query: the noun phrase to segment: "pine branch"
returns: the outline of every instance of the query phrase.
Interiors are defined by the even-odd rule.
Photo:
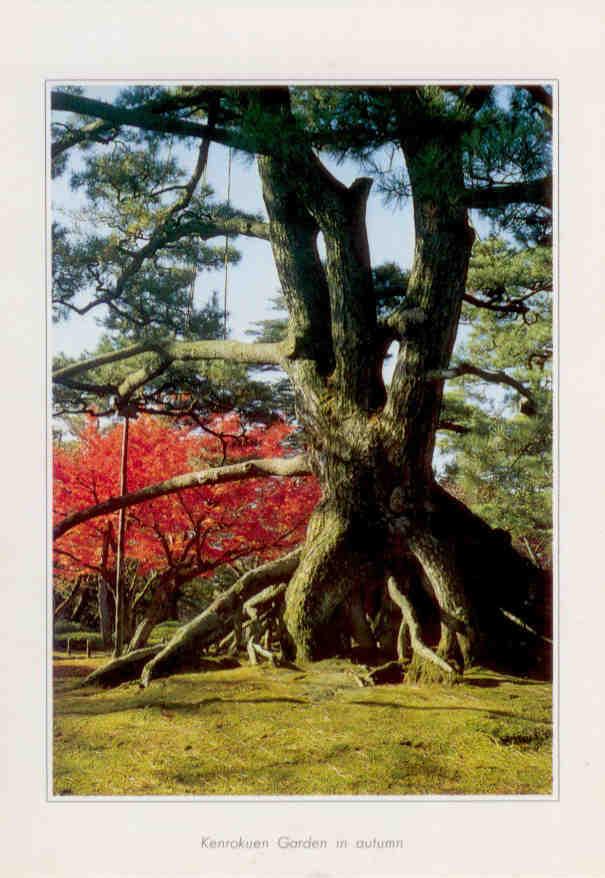
[[[467,362],[463,362],[440,372],[435,372],[431,373],[427,376],[429,380],[444,380],[451,379],[467,375],[472,375],[490,383],[503,384],[511,387],[527,400],[527,404],[522,409],[524,414],[531,415],[536,413],[537,407],[533,396],[530,391],[525,385],[513,378],[503,371],[490,371],[475,366]]]
[[[537,180],[483,188],[466,189],[464,193],[464,200],[467,207],[482,210],[506,206],[515,203],[531,203],[546,207],[552,207],[552,198],[553,182],[552,175]]]
[[[124,125],[141,129],[204,139],[208,138],[215,142],[238,149],[254,153],[253,145],[233,132],[191,122],[174,117],[159,116],[145,108],[128,109],[114,106],[102,101],[66,93],[56,90],[51,94],[51,109],[59,111],[66,111],[94,117],[119,126]]]
[[[67,384],[67,380],[96,368],[148,353],[154,353],[163,358],[167,364],[177,361],[222,360],[259,365],[281,365],[282,361],[289,355],[291,346],[287,342],[275,343],[252,343],[222,340],[182,341],[159,341],[151,340],[133,345],[123,349],[94,357],[57,369],[53,374],[53,381],[60,384]]]
[[[71,131],[60,140],[53,143],[51,147],[51,159],[55,159],[64,152],[76,145],[85,142],[97,142],[106,143],[113,139],[118,134],[118,130],[114,124],[100,120],[88,124],[76,130]]]

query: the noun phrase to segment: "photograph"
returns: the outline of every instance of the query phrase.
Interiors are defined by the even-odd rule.
[[[48,341],[48,573],[46,600],[48,801],[274,799],[557,800],[557,585],[556,579],[557,239],[557,81],[552,78],[429,78],[389,80],[81,78],[46,80]],[[368,836],[366,847],[394,847],[397,838]],[[286,847],[304,846],[305,836],[284,834]],[[200,831],[203,849],[222,841]]]

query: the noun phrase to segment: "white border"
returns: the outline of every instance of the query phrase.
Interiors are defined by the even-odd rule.
[[[36,876],[283,875],[605,875],[601,822],[605,805],[602,672],[598,654],[605,603],[600,583],[604,482],[602,462],[605,299],[601,291],[603,251],[603,34],[601,4],[580,0],[572,4],[496,5],[475,0],[408,7],[382,2],[365,9],[338,2],[284,8],[269,0],[264,8],[232,0],[218,6],[186,0],[167,8],[153,2],[105,0],[80,6],[61,0],[44,5],[24,0],[6,17],[0,86],[3,214],[3,271],[4,321],[0,363],[4,366],[2,451],[5,464],[0,581],[5,601],[0,623],[3,646],[0,683],[5,697],[2,717],[5,839],[0,855],[5,874]],[[61,808],[44,801],[41,717],[44,660],[39,628],[29,620],[39,618],[45,539],[42,518],[44,376],[42,302],[42,162],[39,95],[43,78],[127,78],[230,79],[241,70],[257,78],[338,79],[353,71],[366,83],[411,74],[414,79],[548,79],[557,74],[561,98],[561,192],[560,423],[560,672],[560,797],[557,802],[501,801],[370,803],[258,803],[176,802],[147,809],[144,803],[70,803]],[[224,834],[235,826],[263,834],[283,831],[335,835],[344,824],[350,837],[375,832],[407,839],[404,855],[342,856],[203,856],[198,843],[202,833]]]

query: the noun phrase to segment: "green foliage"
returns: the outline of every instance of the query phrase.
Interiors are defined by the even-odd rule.
[[[181,626],[183,624],[176,620],[168,620],[154,627],[149,638],[149,645],[169,640],[174,636]]]
[[[77,632],[81,633],[83,629],[80,623],[65,619],[57,619],[54,624],[54,632],[55,636]]]
[[[405,297],[409,279],[409,271],[403,270],[395,263],[387,262],[372,269],[372,276],[379,318],[385,316],[390,310],[399,306]]]
[[[251,327],[246,334],[253,337],[256,342],[269,343],[281,342],[286,338],[287,332],[288,317],[287,306],[285,298],[281,293],[277,295],[270,300],[271,304],[271,309],[279,315],[275,317],[253,322]]]
[[[526,387],[536,404],[536,413],[530,417],[520,412],[519,396],[515,390],[493,386],[471,376],[447,389],[443,417],[467,428],[465,433],[443,432],[438,445],[447,458],[444,474],[476,512],[491,524],[509,531],[517,542],[545,565],[549,565],[552,533],[552,378],[551,256],[547,248],[537,247],[519,251],[496,238],[475,245],[468,285],[476,296],[486,302],[503,306],[525,296],[526,314],[508,313],[465,305],[464,318],[468,326],[457,351],[459,357],[489,370],[503,371]]]
[[[303,143],[342,159],[354,158],[389,199],[408,197],[412,189],[401,154],[401,140],[417,138],[425,143],[414,182],[415,192],[440,187],[456,202],[462,195],[443,174],[443,151],[461,145],[465,186],[480,190],[537,180],[549,172],[552,144],[550,111],[524,87],[436,86],[347,88],[303,87],[290,89],[293,118],[262,109],[270,101],[279,109],[285,90],[266,90],[261,101],[258,88],[232,88],[137,86],[123,89],[115,104],[214,125],[233,134],[242,149],[255,153],[267,142],[294,151]],[[248,216],[217,200],[201,179],[190,197],[184,197],[187,175],[172,146],[189,142],[176,136],[125,128],[105,134],[107,145],[85,150],[70,182],[85,205],[55,225],[53,254],[54,300],[57,319],[94,309],[107,333],[96,354],[146,337],[211,338],[222,334],[221,314],[216,298],[201,308],[192,305],[192,290],[196,275],[222,265],[225,248],[208,244],[224,219]],[[440,445],[447,461],[446,475],[491,522],[509,529],[519,541],[528,540],[544,561],[550,526],[551,275],[548,213],[544,208],[515,203],[483,212],[501,236],[476,244],[467,286],[468,294],[484,305],[480,310],[465,304],[459,356],[483,368],[502,370],[527,387],[539,410],[532,419],[519,412],[517,391],[495,389],[473,377],[449,388],[443,415],[468,431],[444,435]],[[293,411],[292,396],[285,382],[264,382],[242,366],[215,363],[209,366],[173,365],[160,377],[151,379],[136,399],[140,409],[179,415],[192,407],[196,417],[233,408],[258,420]],[[55,398],[59,412],[111,411],[116,389],[127,372],[150,361],[151,355],[143,355],[125,365],[117,363],[87,373],[89,387],[57,388]],[[408,275],[393,263],[371,269],[379,318],[405,298]],[[251,333],[259,341],[274,342],[283,339],[287,320],[279,314],[256,324]],[[66,126],[69,132],[91,123],[86,117],[77,117]],[[230,247],[228,259],[235,262],[238,253]],[[276,312],[284,307],[278,296]]]
[[[83,629],[68,631],[61,633],[55,633],[53,640],[54,649],[59,651],[66,650],[68,641],[70,641],[71,650],[84,651],[86,647],[86,641],[88,641],[91,649],[102,650],[104,647],[102,636],[97,632],[90,631]]]
[[[230,245],[225,254],[225,243],[215,246],[206,243],[210,238],[219,237],[220,225],[233,217],[256,220],[259,216],[238,212],[228,205],[215,201],[210,187],[197,180],[194,192],[187,189],[193,183],[172,153],[169,138],[146,139],[122,134],[110,152],[96,150],[83,156],[83,165],[72,172],[71,187],[82,195],[83,206],[66,214],[67,225],[56,222],[53,226],[53,302],[55,319],[64,320],[72,313],[84,313],[94,310],[101,325],[124,338],[135,337],[140,339],[158,331],[164,334],[195,338],[206,337],[210,304],[200,310],[194,306],[193,287],[198,273],[222,268],[226,257],[231,264],[239,260],[239,253]]]
[[[404,134],[413,131],[415,123],[440,132],[445,143],[449,134],[461,137],[466,186],[480,188],[491,187],[519,180],[534,180],[549,172],[551,165],[552,144],[550,115],[526,89],[505,87],[485,88],[432,86],[402,87],[372,88],[299,88],[293,90],[293,108],[317,148],[324,149],[339,160],[354,156],[370,172],[387,201],[399,202],[412,194],[406,167],[396,153]],[[510,232],[522,243],[546,241],[550,233],[549,212],[542,208],[521,204],[515,204],[505,209],[501,207],[483,212],[494,222],[494,227]],[[428,149],[424,157],[425,172],[422,176],[429,191],[439,177],[440,151]],[[455,201],[461,194],[451,190],[451,197]],[[415,180],[416,194],[423,181]],[[445,178],[440,184],[448,188],[450,182]]]

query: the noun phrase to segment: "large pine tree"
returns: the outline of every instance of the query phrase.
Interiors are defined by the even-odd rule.
[[[90,295],[110,310],[115,327],[132,318],[134,343],[81,362],[59,365],[53,377],[57,385],[95,393],[94,370],[118,362],[126,371],[110,389],[120,408],[166,370],[213,360],[280,367],[292,382],[297,420],[304,433],[305,453],[296,470],[311,469],[323,490],[288,585],[284,615],[290,650],[301,660],[322,658],[349,642],[371,649],[376,639],[367,610],[391,599],[402,612],[401,649],[408,643],[419,671],[451,678],[476,658],[524,665],[529,658],[521,651],[528,632],[545,633],[543,582],[536,567],[515,550],[507,533],[492,528],[436,483],[433,467],[436,434],[441,422],[444,382],[470,373],[491,381],[501,379],[533,402],[524,409],[528,418],[540,402],[522,382],[475,362],[451,363],[463,303],[490,310],[496,303],[513,315],[520,304],[487,289],[472,295],[466,284],[474,234],[468,211],[481,211],[506,235],[544,246],[549,236],[551,96],[545,88],[429,87],[316,89],[281,88],[130,90],[112,104],[58,91],[53,94],[53,108],[97,119],[63,128],[52,152],[58,161],[72,145],[128,137],[135,139],[142,167],[128,173],[132,219],[124,229],[134,240],[91,242],[100,281]],[[170,336],[159,331],[178,306],[179,289],[169,293],[145,272],[181,250],[196,261],[202,241],[224,233],[258,236],[270,242],[288,312],[287,339],[252,343],[200,338],[173,323]],[[208,146],[213,140],[256,157],[268,220],[209,207],[200,185]],[[371,266],[365,217],[368,193],[375,180],[392,199],[412,198],[415,235],[414,259],[408,278]],[[200,145],[195,171],[185,184],[154,179],[154,150],[163,137],[196,140]],[[321,152],[356,158],[369,174],[345,187],[324,165]],[[180,650],[191,649],[200,630],[194,627],[146,666],[145,681],[171,664]],[[71,307],[82,282],[68,276],[59,307]],[[392,343],[399,345],[391,381],[385,385],[382,366]],[[149,208],[135,187],[163,189]],[[94,202],[101,159],[85,179]],[[387,151],[399,157],[398,170],[379,164]],[[433,647],[426,642],[435,625],[440,635]],[[325,244],[325,262],[318,255],[319,234]],[[175,199],[164,202],[173,186],[181,186]],[[142,358],[134,369],[127,366],[134,356]]]

